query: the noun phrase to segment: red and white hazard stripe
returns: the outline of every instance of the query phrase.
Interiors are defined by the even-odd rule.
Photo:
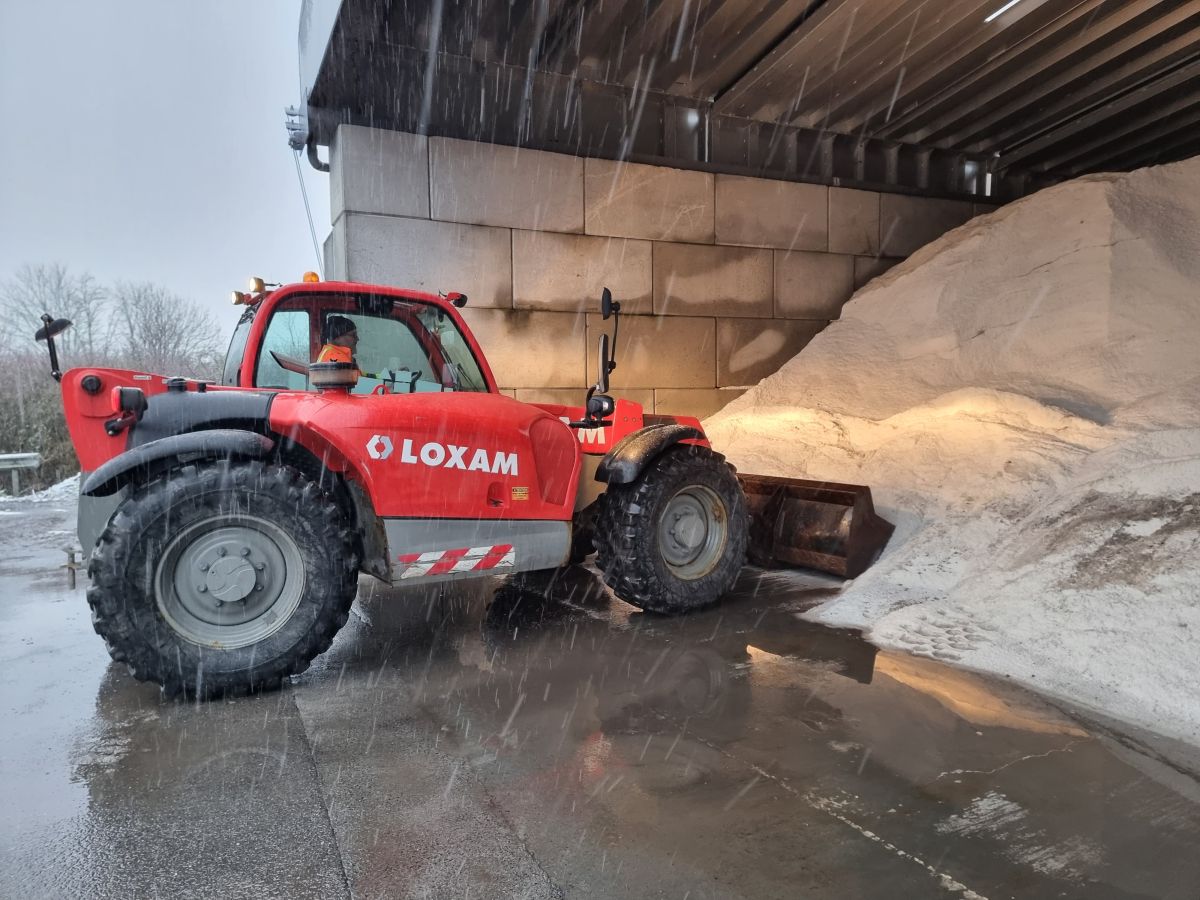
[[[412,554],[401,554],[397,558],[400,579],[428,577],[463,572],[480,572],[495,569],[510,568],[515,565],[515,552],[511,544],[451,549]]]

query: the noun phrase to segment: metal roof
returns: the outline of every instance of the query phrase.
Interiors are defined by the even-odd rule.
[[[1017,195],[1032,187],[1089,172],[1125,169],[1200,153],[1200,0],[661,0],[305,0],[301,31],[302,73],[314,135],[326,144],[336,123],[344,121],[569,152],[798,179],[881,186],[927,193]]]

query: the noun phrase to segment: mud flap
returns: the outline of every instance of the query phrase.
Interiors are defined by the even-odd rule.
[[[751,514],[749,553],[751,563],[765,567],[781,564],[811,568],[848,578],[857,577],[879,557],[895,527],[875,513],[869,487],[828,482],[738,474]]]

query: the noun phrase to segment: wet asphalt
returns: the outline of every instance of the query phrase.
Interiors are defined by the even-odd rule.
[[[281,691],[260,697],[203,704],[168,702],[112,664],[90,625],[83,589],[67,590],[62,547],[71,542],[72,512],[66,504],[0,504],[0,897],[335,897],[1012,898],[1200,898],[1200,781],[1148,736],[1102,728],[1025,691],[926,660],[877,651],[854,634],[806,625],[794,613],[819,602],[829,583],[796,575],[747,571],[735,595],[713,610],[673,620],[643,614],[610,597],[586,569],[522,585],[495,580],[428,591],[394,590],[364,578],[352,619],[328,653]]]

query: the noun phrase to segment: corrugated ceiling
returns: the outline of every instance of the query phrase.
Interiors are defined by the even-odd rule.
[[[770,3],[722,0],[344,0],[310,97],[317,119],[353,121],[605,155],[643,156],[716,168],[779,170],[783,177],[829,177],[954,193],[980,193],[983,181],[964,181],[959,170],[968,161],[1022,188],[1094,171],[1130,168],[1200,153],[1200,0],[792,0]]]

